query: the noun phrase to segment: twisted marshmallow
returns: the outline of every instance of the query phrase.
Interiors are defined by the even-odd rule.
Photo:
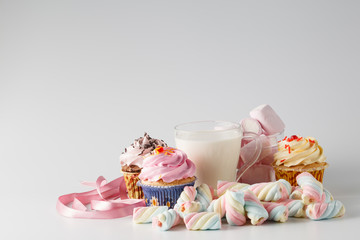
[[[180,216],[175,210],[171,209],[166,211],[165,211],[152,219],[152,224],[153,228],[156,228],[162,231],[166,231],[175,226],[180,224],[182,221],[181,217]]]
[[[267,212],[268,212],[269,216],[268,220],[270,220],[278,222],[282,222],[282,223],[287,221],[289,212],[287,207],[286,206],[279,203],[271,202],[264,202],[262,203]]]
[[[322,196],[320,200],[320,202],[324,202],[328,203],[334,200],[334,199],[331,193],[325,188],[323,188],[323,192]],[[291,194],[289,198],[291,199],[302,200],[303,191],[301,187],[296,187]]]
[[[196,189],[192,186],[185,186],[184,189],[180,195],[180,196],[177,201],[178,204],[185,202],[190,202],[194,201],[197,194],[197,193]]]
[[[249,184],[240,183],[236,182],[220,181],[218,181],[217,186],[217,193],[218,197],[220,197],[225,194],[226,190],[231,190],[229,189],[236,190],[244,189],[249,186]]]
[[[307,206],[306,213],[307,217],[308,217],[313,220],[320,220],[338,217],[344,216],[345,210],[344,206],[340,201],[336,200],[335,200],[328,203],[325,202],[313,203]]]
[[[167,211],[168,207],[166,206],[153,206],[149,207],[140,207],[134,208],[133,213],[133,222],[138,224],[143,223],[150,223],[152,222],[152,218],[166,211]]]
[[[202,184],[196,188],[197,194],[195,200],[196,201],[200,202],[202,207],[200,211],[206,211],[206,210],[210,204],[213,199],[212,191],[211,191],[210,187],[206,184]]]
[[[248,218],[251,220],[251,224],[254,225],[260,225],[269,217],[268,213],[259,200],[255,194],[250,190],[244,190],[244,197],[245,203],[244,207]]]
[[[287,199],[277,203],[279,203],[285,205],[288,209],[288,216],[291,217],[295,217],[299,218],[306,217],[305,210],[305,206],[302,200],[294,199]]]
[[[225,196],[226,201],[225,199],[226,204],[225,207],[226,213],[226,217],[228,224],[240,226],[245,224],[246,222],[245,212],[244,207],[245,202],[244,197],[244,193],[241,191],[237,191],[227,190],[224,196]]]
[[[323,195],[324,195],[323,199],[324,197],[324,202],[328,203],[334,200],[333,196],[332,195],[327,189],[323,188],[323,193],[324,191]]]
[[[187,229],[192,230],[213,230],[220,229],[221,227],[221,221],[220,217],[217,213],[213,212],[202,212],[198,213],[192,213],[188,214],[184,217],[184,221]]]
[[[174,207],[175,211],[177,211],[180,216],[183,217],[187,214],[190,213],[196,212],[200,212],[202,208],[202,206],[200,202],[193,201],[191,202],[187,201],[189,202],[185,202],[178,204],[177,203]]]
[[[220,198],[213,200],[207,209],[207,212],[214,212],[218,214],[219,214],[220,218],[223,218],[225,215],[225,198],[226,197],[222,196]]]
[[[290,183],[283,179],[281,179],[275,182],[267,182],[259,183],[251,185],[248,189],[254,192],[255,195],[262,201],[277,201],[283,199],[287,199],[289,196],[291,192],[291,187]]]
[[[303,192],[302,197],[303,202],[307,205],[314,202],[322,202],[323,198],[323,187],[322,183],[318,181],[314,178],[312,174],[305,172],[300,174],[299,174],[296,178],[298,185],[302,188]]]
[[[303,199],[302,198],[303,191],[301,187],[297,186],[298,187],[295,187],[289,197],[289,199],[299,200]]]

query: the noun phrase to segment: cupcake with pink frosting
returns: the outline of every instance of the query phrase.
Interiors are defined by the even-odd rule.
[[[164,205],[173,208],[185,186],[194,186],[196,178],[195,175],[195,165],[187,156],[184,152],[178,149],[170,147],[161,147],[161,146],[155,149],[154,153],[144,159],[141,172],[139,176],[140,180],[137,185],[141,187],[144,193],[146,205],[149,206],[155,206]]]

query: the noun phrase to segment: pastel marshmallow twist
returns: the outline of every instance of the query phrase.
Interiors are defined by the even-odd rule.
[[[226,218],[229,225],[233,225],[240,226],[245,224],[246,222],[245,211],[244,207],[245,203],[244,197],[244,193],[240,191],[235,191],[227,190],[225,196],[224,194],[226,201],[225,199],[226,204],[225,206],[226,214]]]
[[[168,210],[168,207],[166,206],[152,206],[150,207],[140,207],[134,208],[133,213],[133,222],[138,224],[145,223],[150,223],[152,222],[152,218]]]
[[[324,202],[328,203],[334,200],[333,196],[332,195],[327,189],[323,188],[323,193],[324,197],[323,198]]]
[[[282,222],[282,223],[287,221],[289,213],[288,208],[286,206],[279,203],[271,202],[263,202],[263,205],[267,212],[268,212],[269,216],[268,220],[270,220],[278,222]]]
[[[305,172],[300,174],[299,174],[296,178],[298,185],[302,188],[303,192],[302,197],[303,202],[307,205],[314,202],[322,202],[323,200],[323,187],[322,183],[318,181],[314,178],[312,174]]]
[[[291,187],[290,183],[285,180],[281,179],[275,182],[267,182],[259,183],[251,185],[248,189],[252,191],[261,201],[278,201],[282,199],[287,199],[289,196],[291,192]]]
[[[192,213],[188,214],[184,217],[184,221],[187,229],[192,230],[217,230],[221,228],[221,221],[220,217],[217,213],[213,212],[201,212],[199,213]]]
[[[197,194],[195,187],[191,186],[185,186],[184,189],[180,195],[180,196],[177,201],[178,205],[180,203],[186,202],[190,202],[194,201]]]
[[[296,187],[291,194],[289,198],[292,199],[298,200],[302,200],[303,191],[301,187]],[[334,200],[333,196],[332,195],[327,189],[323,188],[323,192],[322,196],[320,200],[320,202],[324,202],[328,203]]]
[[[182,222],[182,218],[180,216],[174,209],[170,209],[170,210],[165,211],[152,219],[152,227],[158,229],[162,231],[166,231],[175,226],[180,224]]]
[[[200,202],[202,207],[200,211],[206,211],[206,210],[210,204],[213,199],[213,195],[211,190],[209,186],[206,184],[202,184],[196,188],[197,194],[195,200],[196,201]]]
[[[298,187],[295,187],[289,197],[289,199],[299,200],[303,199],[302,198],[303,191],[301,187],[297,186]]]
[[[217,186],[217,196],[220,197],[225,194],[226,190],[238,190],[245,189],[251,185],[247,184],[235,182],[221,181],[220,181],[218,181]]]
[[[334,218],[343,216],[345,213],[345,208],[343,204],[339,201],[335,200],[328,203],[324,202],[312,203],[311,204],[307,206],[306,212],[306,216],[313,220],[320,220]]]
[[[191,202],[185,202],[178,204],[175,205],[174,209],[178,212],[181,217],[184,217],[185,214],[196,212],[200,212],[202,208],[202,206],[200,202],[193,201]]]
[[[245,204],[244,206],[247,217],[251,220],[251,224],[254,225],[260,225],[265,221],[267,220],[269,216],[268,213],[260,201],[254,193],[250,190],[245,190],[244,192],[244,196]]]
[[[213,200],[207,209],[207,212],[214,212],[219,214],[220,218],[223,218],[225,215],[226,210],[225,209],[225,199],[224,195],[219,198],[214,200]]]
[[[285,205],[288,209],[288,216],[290,217],[294,217],[301,218],[306,217],[305,210],[305,206],[302,200],[294,199],[287,199],[277,203],[279,203]]]

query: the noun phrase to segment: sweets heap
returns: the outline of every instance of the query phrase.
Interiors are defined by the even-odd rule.
[[[133,218],[134,223],[148,223],[152,222],[152,227],[164,231],[180,224],[184,223],[188,230],[212,230],[221,229],[222,218],[225,218],[228,225],[240,226],[246,224],[248,219],[252,225],[261,225],[267,220],[278,222],[286,222],[289,217],[308,218],[312,220],[321,220],[344,216],[345,210],[344,206],[339,200],[334,200],[331,194],[323,187],[322,183],[316,180],[310,173],[305,172],[298,175],[296,178],[298,186],[293,188],[286,180],[281,179],[275,182],[266,182],[250,185],[232,182],[219,181],[217,186],[218,198],[215,198],[212,190],[207,184],[202,184],[195,189],[194,187],[185,187],[173,209],[169,209],[165,206],[156,206],[135,208]]]

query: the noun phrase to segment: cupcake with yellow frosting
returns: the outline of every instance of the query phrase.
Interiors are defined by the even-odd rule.
[[[296,135],[290,137],[286,137],[278,143],[278,152],[274,154],[274,159],[273,166],[275,170],[275,174],[277,179],[284,179],[291,183],[291,185],[296,186],[296,176],[303,172],[308,172],[312,174],[318,181],[322,182],[325,168],[329,165],[325,162],[326,158],[324,155],[322,147],[318,143],[316,139],[311,137],[304,138]]]

